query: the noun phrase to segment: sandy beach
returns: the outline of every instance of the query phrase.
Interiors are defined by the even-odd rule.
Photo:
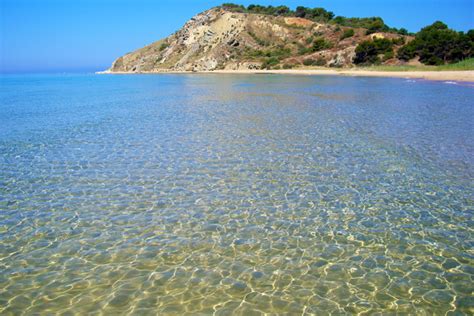
[[[165,73],[182,74],[198,73],[199,74],[278,74],[301,75],[335,75],[350,76],[373,77],[392,77],[399,78],[420,79],[442,81],[447,81],[474,82],[474,70],[464,71],[375,71],[359,69],[336,70],[332,69],[290,69],[288,70],[221,70],[198,72],[175,71],[153,72],[108,72],[110,71],[97,72],[97,74],[161,74]]]

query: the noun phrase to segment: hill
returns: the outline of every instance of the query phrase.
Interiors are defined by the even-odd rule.
[[[265,69],[288,69],[300,66],[314,66],[344,68],[351,67],[355,64],[366,64],[399,65],[419,63],[415,48],[405,49],[415,39],[403,29],[399,30],[387,27],[380,18],[352,18],[335,17],[332,13],[320,8],[312,9],[299,7],[294,12],[284,6],[276,7],[251,6],[246,7],[230,4],[225,4],[199,14],[189,20],[180,30],[168,37],[138,50],[120,57],[113,62],[110,72],[152,72],[185,71],[240,70]],[[411,58],[398,58],[398,51]]]

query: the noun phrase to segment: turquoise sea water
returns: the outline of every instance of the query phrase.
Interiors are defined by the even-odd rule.
[[[87,75],[1,76],[0,100],[0,315],[62,314],[214,315],[320,315],[367,314],[460,315],[474,313],[474,214],[474,89],[473,85],[380,78],[313,77],[266,75],[163,75],[107,76]]]

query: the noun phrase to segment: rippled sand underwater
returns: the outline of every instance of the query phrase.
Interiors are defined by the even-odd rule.
[[[210,75],[114,76],[3,76],[0,87],[0,315],[62,314],[157,315],[332,315],[357,314],[466,315],[474,313],[473,188],[474,162],[474,88],[467,86],[397,79],[281,76],[273,75]]]

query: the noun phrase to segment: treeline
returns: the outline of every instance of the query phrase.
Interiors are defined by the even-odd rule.
[[[221,7],[228,11],[242,13],[248,13],[270,15],[277,16],[298,17],[308,19],[317,22],[329,22],[348,27],[359,28],[363,28],[367,29],[367,34],[370,34],[378,32],[389,32],[407,35],[408,31],[405,29],[398,29],[389,27],[384,23],[383,19],[379,17],[363,18],[349,18],[341,16],[335,16],[334,13],[323,8],[311,8],[299,6],[295,10],[291,10],[288,6],[265,6],[252,4],[246,7],[245,6],[232,3],[224,3]]]
[[[399,49],[396,57],[401,60],[407,61],[419,56],[419,62],[428,65],[440,65],[448,63],[455,63],[470,58],[474,57],[474,30],[471,30],[466,33],[462,32],[457,32],[451,29],[444,23],[438,21],[422,29],[415,35],[415,39],[406,44]],[[362,42],[356,47],[354,62],[355,64],[364,65],[378,64],[383,61],[395,57],[394,50],[394,45],[399,45],[404,43],[391,41],[386,39],[373,39],[375,40]]]
[[[239,5],[231,3],[225,3],[221,6],[225,9],[232,12],[260,14],[278,16],[300,17],[313,20],[324,21],[328,21],[334,18],[334,13],[326,10],[323,8],[313,8],[313,9],[300,6],[294,11],[287,6],[273,6],[269,5],[269,6],[256,5],[252,4],[246,7],[242,5]]]

